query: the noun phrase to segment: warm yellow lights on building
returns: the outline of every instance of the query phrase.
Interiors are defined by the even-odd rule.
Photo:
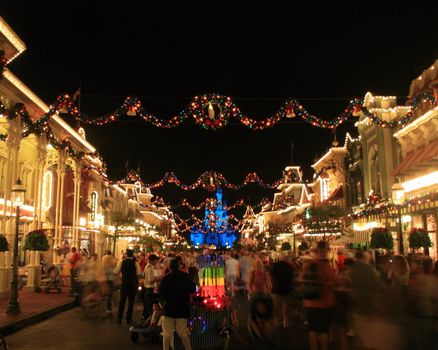
[[[46,211],[50,209],[52,205],[52,201],[53,181],[53,175],[51,171],[47,170],[44,175],[43,177],[42,192],[43,196],[42,201],[42,207],[44,211]]]
[[[353,230],[356,231],[364,231],[369,230],[373,228],[379,227],[379,226],[378,222],[372,221],[370,222],[354,222],[353,225]]]
[[[323,201],[329,198],[329,178],[320,178],[320,196],[321,196],[320,200]]]
[[[82,217],[79,219],[79,226],[85,227],[86,225],[86,218]]]
[[[403,186],[406,192],[409,192],[424,188],[435,185],[438,185],[438,171],[436,171],[429,174],[407,181],[403,183]]]

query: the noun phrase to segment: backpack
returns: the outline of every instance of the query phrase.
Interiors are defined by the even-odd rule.
[[[302,286],[303,294],[303,299],[312,300],[318,299],[321,295],[323,288],[323,281],[321,280],[319,268],[319,262],[310,262],[310,266],[306,272],[303,276],[303,288]]]

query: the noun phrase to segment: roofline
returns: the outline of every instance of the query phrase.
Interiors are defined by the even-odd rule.
[[[349,152],[344,148],[346,147],[331,147],[328,152],[315,163],[312,165],[311,166],[313,169],[317,168],[319,164],[326,160],[333,154],[339,153],[343,153],[345,154]]]
[[[2,33],[15,48],[18,52],[12,57],[8,59],[7,64],[11,62],[24,51],[26,50],[26,45],[1,16],[0,17],[0,33]]]
[[[8,69],[6,68],[2,76],[7,79],[11,83],[27,97],[37,106],[44,112],[42,113],[47,113],[50,109],[48,105],[43,101],[27,86],[19,79]],[[96,148],[91,145],[90,143],[85,140],[67,123],[57,114],[53,116],[52,115],[52,119],[63,128],[80,143],[92,153],[96,152]]]

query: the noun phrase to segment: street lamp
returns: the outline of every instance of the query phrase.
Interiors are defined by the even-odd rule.
[[[24,196],[26,191],[26,187],[22,183],[21,179],[17,179],[16,184],[12,187],[11,192],[11,201],[13,206],[16,207],[16,226],[14,243],[13,252],[13,268],[11,282],[11,287],[10,298],[6,314],[18,314],[21,312],[18,299],[18,250],[19,228],[20,207],[24,204]]]
[[[392,194],[392,200],[397,209],[398,217],[398,230],[399,250],[399,254],[404,255],[403,235],[402,228],[402,218],[401,211],[402,205],[404,201],[404,192],[405,194],[404,188],[400,182],[398,182],[393,184],[391,188]]]

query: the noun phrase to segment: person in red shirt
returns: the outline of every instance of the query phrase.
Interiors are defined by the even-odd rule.
[[[338,271],[342,271],[344,267],[345,263],[346,256],[345,255],[342,250],[338,250],[337,255],[337,259],[336,263],[338,270]]]
[[[304,298],[303,305],[306,309],[307,319],[309,327],[309,344],[310,350],[324,350],[328,349],[329,343],[329,330],[334,308],[336,304],[335,293],[335,289],[339,283],[338,277],[334,269],[327,258],[329,247],[327,241],[321,241],[317,243],[316,258],[304,265],[302,279],[306,281],[306,276],[310,273],[314,274],[316,279],[320,285],[321,290],[318,296],[308,299]]]
[[[81,258],[77,251],[75,247],[71,247],[71,253],[72,253],[68,261],[69,261],[70,267],[70,284],[71,282],[70,290],[70,294],[72,295],[76,295],[78,291],[77,288],[77,281],[79,269],[79,265]]]

